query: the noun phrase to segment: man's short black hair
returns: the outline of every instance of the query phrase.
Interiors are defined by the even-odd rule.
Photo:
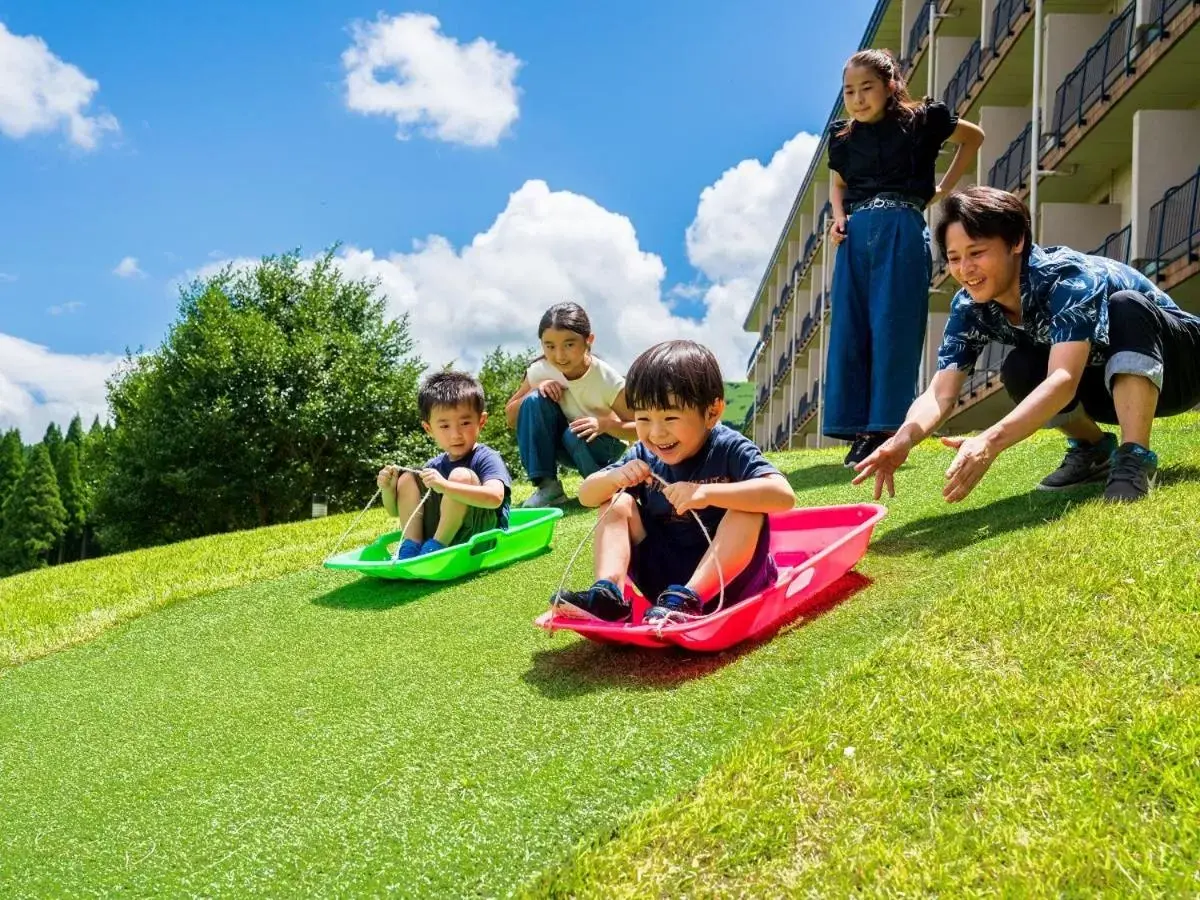
[[[974,186],[952,192],[940,202],[941,217],[936,228],[936,239],[942,256],[946,259],[946,234],[950,225],[957,222],[972,240],[1000,237],[1010,249],[1023,240],[1023,252],[1027,256],[1033,244],[1029,210],[1023,201],[1011,193],[988,186]]]
[[[724,382],[718,361],[711,350],[693,341],[675,340],[658,344],[645,351],[634,361],[627,374],[625,389],[627,403],[631,409],[693,408],[705,412],[715,401],[724,399]]]
[[[485,396],[481,385],[476,379],[467,373],[452,371],[441,371],[428,376],[421,384],[418,393],[418,403],[420,419],[424,422],[429,422],[434,407],[455,408],[466,405],[480,415],[485,411]]]

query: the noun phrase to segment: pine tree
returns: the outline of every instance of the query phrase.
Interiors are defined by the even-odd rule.
[[[56,466],[60,450],[64,441],[61,429],[56,423],[51,422],[47,428],[42,441],[49,453],[51,464]]]
[[[85,435],[80,415],[76,414],[71,421],[65,436],[65,441],[74,444],[78,449],[82,448]]]
[[[25,467],[25,455],[19,432],[13,428],[0,438],[0,519],[2,519],[2,513],[3,505],[19,480]]]
[[[81,530],[80,551],[80,559],[87,558],[90,545],[94,543],[96,524],[94,515],[95,499],[106,470],[108,457],[108,445],[111,439],[111,426],[102,425],[99,416],[96,416],[84,440],[80,458],[81,475],[84,486],[84,523]]]
[[[82,532],[86,519],[86,487],[81,475],[79,454],[76,444],[68,439],[60,451],[56,472],[60,498],[66,513],[65,530],[59,543],[58,561],[61,565],[69,554],[73,558],[79,545]]]
[[[0,530],[0,563],[8,572],[17,572],[45,566],[47,554],[55,547],[66,527],[66,511],[59,496],[56,476],[49,452],[43,443],[35,447],[21,478],[4,505],[3,526]]]

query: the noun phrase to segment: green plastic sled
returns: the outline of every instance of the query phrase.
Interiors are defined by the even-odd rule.
[[[468,542],[405,561],[395,561],[388,549],[402,540],[402,532],[394,531],[386,533],[368,545],[333,556],[324,562],[325,568],[356,571],[367,576],[388,579],[451,581],[483,570],[499,568],[543,551],[550,545],[557,520],[563,516],[563,509],[553,507],[538,509],[511,509],[508,530],[494,529],[474,535]]]

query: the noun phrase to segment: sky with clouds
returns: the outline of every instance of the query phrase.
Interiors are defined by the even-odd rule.
[[[837,5],[756,0],[612,0],[604,5],[448,0],[414,7],[295,0],[286,7],[215,0],[200,4],[0,0],[0,378],[0,428],[18,426],[31,441],[51,422],[104,413],[104,382],[126,351],[158,347],[174,315],[181,281],[289,249],[311,257],[336,244],[346,274],[377,279],[394,314],[409,313],[423,359],[474,367],[489,349],[531,347],[541,311],[561,299],[578,299],[593,316],[599,353],[621,366],[655,340],[690,336],[715,348],[729,378],[741,378],[754,337],[740,332],[743,315],[811,158],[839,83],[841,61],[854,50],[874,2],[853,0]]]

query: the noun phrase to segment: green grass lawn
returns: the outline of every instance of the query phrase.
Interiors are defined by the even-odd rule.
[[[745,419],[747,411],[754,400],[755,392],[755,385],[749,381],[735,382],[725,381],[725,389],[726,409],[722,419],[725,423],[740,429]]]
[[[138,563],[119,557],[57,571],[79,585],[74,617],[85,615],[88,578],[96,609],[115,609],[112,596],[130,598],[122,613],[65,639],[23,641],[25,608],[54,587],[46,572],[0,581],[5,618],[17,661],[92,636],[86,643],[7,669],[0,678],[0,896],[185,894],[432,895],[754,896],[758,895],[1195,893],[1200,846],[1200,538],[1200,420],[1192,415],[1159,428],[1164,484],[1148,503],[1114,511],[1094,501],[1094,490],[1071,497],[1029,491],[1063,450],[1049,434],[1011,450],[966,504],[947,508],[935,495],[950,454],[929,444],[918,452],[860,570],[827,594],[824,612],[761,644],[714,657],[608,649],[530,626],[593,519],[574,512],[561,521],[553,553],[477,579],[439,588],[369,582],[311,567],[348,518],[210,539],[231,542],[210,559],[212,586],[198,570],[169,594],[136,588]],[[858,500],[832,451],[779,456],[804,505]],[[269,549],[281,559],[273,568],[252,557]]]

